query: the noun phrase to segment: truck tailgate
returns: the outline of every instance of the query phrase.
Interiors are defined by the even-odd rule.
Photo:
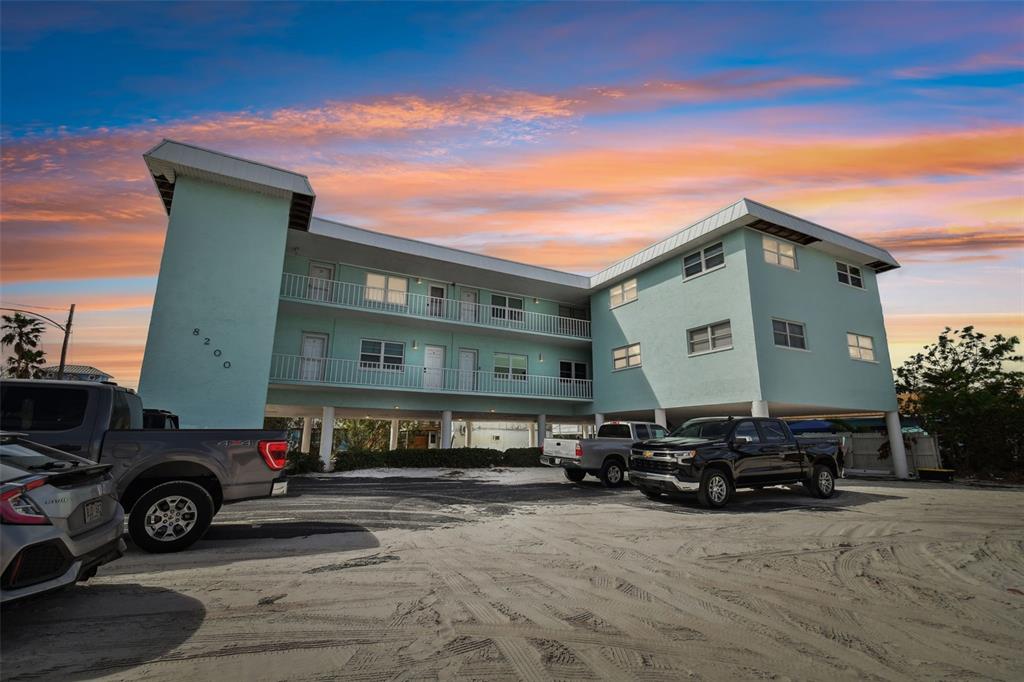
[[[563,457],[575,457],[578,440],[570,439],[546,438],[543,444],[543,453],[546,456]]]

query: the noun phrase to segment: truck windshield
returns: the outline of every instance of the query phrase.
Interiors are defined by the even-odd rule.
[[[670,435],[674,437],[715,439],[724,437],[731,427],[731,420],[720,420],[716,421],[707,421],[685,424],[673,431]]]

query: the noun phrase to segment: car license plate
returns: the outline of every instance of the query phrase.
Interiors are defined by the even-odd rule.
[[[84,503],[84,522],[87,524],[91,523],[102,518],[103,514],[103,504],[101,498]]]
[[[643,452],[643,457],[648,458],[654,457],[653,456],[653,451],[646,450],[644,451]]]

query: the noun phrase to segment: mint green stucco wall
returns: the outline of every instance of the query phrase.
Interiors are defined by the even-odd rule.
[[[181,176],[177,178],[138,390],[147,406],[171,410],[180,415],[182,428],[255,428],[263,424],[290,201]]]
[[[761,233],[751,230],[739,231],[747,245],[751,299],[763,399],[774,402],[869,411],[890,411],[896,409],[896,399],[876,275],[870,268],[862,267],[865,289],[856,289],[837,282],[835,257],[813,248],[796,246],[798,269],[794,271],[764,262]],[[808,351],[801,351],[778,347],[773,341],[772,317],[803,323],[806,328]],[[846,337],[847,331],[873,337],[877,364],[850,359]]]
[[[743,234],[735,231],[722,238],[726,259],[726,267],[683,281],[682,258],[673,258],[637,274],[639,300],[609,309],[609,286],[594,293],[591,299],[595,392],[594,411],[601,413],[716,404],[760,399]],[[687,355],[687,329],[729,319],[734,342],[731,350],[691,357]],[[614,348],[637,342],[641,343],[642,367],[613,371],[612,352]]]

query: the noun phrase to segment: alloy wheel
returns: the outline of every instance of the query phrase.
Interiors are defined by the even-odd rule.
[[[155,502],[146,513],[144,526],[148,535],[158,541],[168,542],[179,539],[184,536],[195,527],[198,516],[197,509],[193,501],[186,497],[178,495],[172,495],[161,499]]]

